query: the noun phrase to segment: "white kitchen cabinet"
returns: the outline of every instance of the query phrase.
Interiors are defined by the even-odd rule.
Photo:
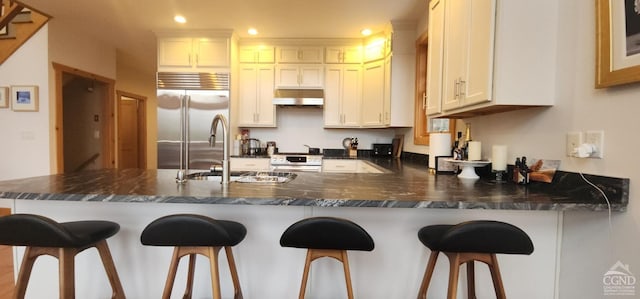
[[[432,0],[429,4],[429,22],[428,33],[427,62],[426,97],[423,101],[427,115],[434,115],[442,112],[441,104],[442,102],[442,73],[443,51],[444,29],[444,5],[445,0]]]
[[[378,38],[373,40],[364,46],[364,63],[369,62],[377,60],[382,59],[386,56],[387,47],[387,43],[386,39],[382,38]]]
[[[280,64],[276,66],[275,82],[276,87],[285,89],[290,88],[296,88],[319,89],[323,88],[323,72],[324,68],[323,65],[307,64],[303,65],[289,64]]]
[[[339,159],[324,159],[322,165],[322,172],[339,173],[357,173],[357,160]]]
[[[356,127],[360,127],[360,115],[362,84],[362,69],[360,65],[327,65],[325,69],[325,84],[324,93],[325,97],[324,106],[324,126],[333,128]]]
[[[493,0],[447,0],[445,6],[445,13],[443,71],[443,101],[442,106],[444,110],[449,110],[491,100],[491,77],[493,57],[493,28],[495,9]]]
[[[366,127],[379,127],[384,125],[383,116],[384,112],[385,84],[385,61],[383,60],[376,61],[364,64],[363,69],[363,81],[362,104],[362,125]]]
[[[243,127],[276,127],[276,122],[275,114],[276,109],[272,102],[274,91],[274,69],[273,65],[242,64],[239,68],[239,105],[238,126]]]
[[[303,64],[312,63],[323,63],[323,47],[276,47],[276,63],[293,63],[298,64],[305,63]]]
[[[352,64],[358,64],[362,63],[363,52],[363,48],[360,44],[355,46],[334,46],[326,47],[325,52],[325,62],[328,64],[338,63],[343,64],[343,63]]]
[[[559,4],[553,0],[543,0],[535,5],[525,0],[506,1],[486,0],[440,0],[440,5],[444,5],[444,20],[442,21],[437,13],[429,19],[429,28],[438,28],[439,23],[444,23],[444,31],[441,81],[442,87],[441,105],[442,111],[437,117],[464,118],[531,107],[550,106],[554,104],[556,95],[557,50],[558,20],[557,8]],[[429,44],[430,50],[438,44]],[[434,70],[432,79],[438,76]]]
[[[275,59],[275,48],[271,46],[259,46],[239,46],[239,63],[274,63]]]
[[[229,67],[230,60],[229,49],[229,39],[220,37],[218,38],[201,38],[179,37],[167,37],[158,39],[158,71],[191,71],[204,70],[212,68],[225,68]]]
[[[230,160],[230,169],[233,171],[270,171],[270,158],[242,158],[232,157]]]

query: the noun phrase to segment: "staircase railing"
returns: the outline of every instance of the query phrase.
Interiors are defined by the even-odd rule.
[[[100,155],[100,153],[96,153],[84,162],[73,171],[76,172],[81,171],[83,170],[91,164],[97,160]]]

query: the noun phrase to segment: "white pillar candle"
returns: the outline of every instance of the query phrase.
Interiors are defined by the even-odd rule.
[[[435,168],[435,157],[440,156],[451,156],[451,137],[450,133],[429,133],[429,157],[428,168]]]
[[[469,141],[468,146],[468,160],[470,161],[474,161],[481,160],[482,155],[481,148],[481,142],[479,141]]]
[[[492,148],[492,169],[495,171],[506,171],[507,169],[507,146],[505,145],[494,145]]]

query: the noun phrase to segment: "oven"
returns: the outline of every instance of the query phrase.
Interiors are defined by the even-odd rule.
[[[305,153],[279,153],[271,156],[270,163],[271,171],[284,171],[313,172],[322,172],[322,163],[323,155],[316,155]]]

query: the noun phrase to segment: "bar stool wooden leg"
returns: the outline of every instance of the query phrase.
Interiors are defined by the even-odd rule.
[[[438,251],[432,251],[426,268],[418,295],[418,299],[426,299],[429,284],[433,274],[438,257],[439,253]]]
[[[474,264],[474,260],[466,262],[467,269],[467,283],[468,299],[476,299],[475,290],[475,277]]]
[[[196,258],[196,254],[189,254],[189,261],[188,268],[187,281],[185,289],[185,292],[183,296],[183,299],[190,299],[192,298],[192,294],[194,278],[195,266]]]
[[[74,259],[76,253],[74,249],[64,248],[59,248],[58,258],[59,260],[59,270],[60,288],[59,293],[60,299],[75,299],[75,287],[74,274],[75,270]]]
[[[29,278],[33,268],[37,255],[34,255],[32,251],[33,251],[31,247],[26,247],[20,269],[14,292],[13,299],[24,299],[25,295],[28,284]]]
[[[504,289],[503,283],[501,277],[499,268],[497,258],[495,254],[491,254],[490,257],[491,263],[487,265],[489,266],[494,286],[497,299],[506,299],[506,295]]]
[[[242,291],[240,286],[239,279],[236,266],[235,264],[235,260],[233,256],[232,249],[230,246],[226,246],[224,247],[228,262],[234,288],[234,299],[243,299]]]
[[[218,264],[218,254],[221,248],[222,247],[208,247],[208,252],[207,256],[208,256],[210,261],[212,289],[213,299],[221,299],[221,295],[219,277],[220,277],[219,273]]]
[[[301,286],[300,290],[298,299],[304,299],[307,283],[309,273],[310,265],[312,261],[313,249],[308,249],[307,252],[305,263],[301,285]]]
[[[180,258],[180,247],[175,247],[174,250],[173,256],[170,264],[170,268],[167,277],[162,297],[162,299],[170,299],[174,282],[176,276],[178,265]]]
[[[341,252],[341,260],[340,260],[343,264],[344,273],[345,277],[347,291],[348,299],[353,299],[353,290],[351,281],[350,276],[350,272],[348,260],[347,251],[343,250]]]
[[[103,240],[95,244],[96,249],[97,249],[101,259],[104,267],[112,289],[112,299],[124,299],[125,297],[123,288],[121,282],[117,273],[113,259],[108,246],[106,240]]]
[[[457,290],[459,271],[460,263],[461,265],[460,258],[460,254],[456,253],[444,253],[448,256],[450,264],[450,269],[448,289],[447,295],[447,299],[456,299],[457,295]]]

